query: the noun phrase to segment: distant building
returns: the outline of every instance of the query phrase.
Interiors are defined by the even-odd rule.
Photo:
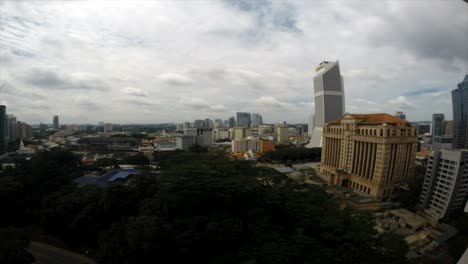
[[[359,193],[368,195],[380,199],[388,197],[392,194],[394,187],[412,177],[414,173],[415,159],[418,142],[416,127],[407,121],[388,114],[346,114],[342,118],[326,123],[323,133],[323,143],[320,168],[320,173],[328,178],[328,182],[332,184],[350,188]]]
[[[452,138],[453,134],[454,126],[454,122],[451,120],[447,121],[445,121],[444,126],[444,135],[447,136],[451,136]]]
[[[7,116],[8,134],[8,138],[11,140],[13,140],[17,138],[16,135],[16,126],[17,120],[15,116],[11,114]]]
[[[109,153],[107,152],[127,152],[134,151],[138,147],[139,143],[138,139],[132,138],[105,137],[86,137],[80,139],[79,142],[84,150],[88,151]]]
[[[418,132],[419,135],[423,135],[427,133],[431,134],[431,123],[416,123],[416,125]]]
[[[236,140],[232,140],[232,142],[231,149],[233,153],[244,153],[251,150],[254,153],[262,153],[262,140],[254,139],[234,139]]]
[[[467,138],[468,128],[467,130],[468,122],[468,75],[466,75],[463,81],[457,85],[457,89],[452,90],[452,100],[454,128],[454,137],[453,148],[458,149],[468,149],[468,142]]]
[[[259,125],[258,129],[258,133],[259,135],[263,135],[268,134],[273,132],[273,130],[272,125]]]
[[[433,114],[432,125],[432,134],[433,138],[437,136],[443,136],[444,134],[444,127],[445,119],[444,114],[438,113],[437,114]]]
[[[8,127],[8,122],[6,112],[6,106],[4,105],[0,105],[0,155],[6,153],[7,149]]]
[[[406,120],[406,114],[405,116],[404,112],[400,111],[397,111],[395,114],[395,116],[401,119]]]
[[[18,121],[15,126],[15,139],[25,139],[32,138],[32,128],[29,124],[22,122]]]
[[[231,149],[232,153],[244,153],[250,151],[251,151],[256,154],[260,154],[266,152],[266,151],[270,151],[275,149],[275,145],[273,141],[266,140],[252,139],[234,139],[236,140],[232,140]]]
[[[285,143],[289,142],[289,128],[287,124],[278,124],[275,126],[276,134],[276,139],[277,143]]]
[[[246,127],[234,127],[233,129],[232,127],[231,139],[243,139],[247,137],[249,133],[249,129]]]
[[[440,151],[442,149],[451,149],[452,147],[453,141],[453,137],[451,136],[435,136],[437,137],[433,137],[432,144],[432,150],[436,151]]]
[[[442,219],[454,212],[461,211],[467,202],[468,196],[468,150],[452,150],[442,149],[444,150],[432,152],[429,158],[426,175],[424,180],[423,187],[420,197],[421,207],[431,216],[436,220]]]
[[[105,123],[104,128],[104,132],[107,133],[111,132],[113,131],[113,127],[112,123]]]
[[[251,115],[250,113],[242,112],[238,112],[236,113],[237,119],[236,121],[237,127],[250,127],[251,123]]]
[[[191,135],[181,135],[176,138],[176,148],[183,150],[187,150],[194,145],[195,145],[195,136]]]
[[[201,146],[209,146],[213,144],[212,132],[212,128],[209,128],[205,127],[203,128],[185,128],[183,134],[185,135],[194,136],[195,144],[197,144]]]
[[[208,147],[206,146],[210,146],[213,144],[212,133],[212,129],[210,128],[203,128],[197,130],[197,136],[195,137],[195,141],[197,145],[203,146]]]
[[[314,130],[310,142],[307,146],[309,148],[318,147],[322,147],[322,131],[325,124],[331,121],[342,117],[345,112],[344,90],[343,83],[343,79],[340,73],[339,61],[333,62],[324,61],[316,67],[316,75],[314,78],[314,99],[315,103],[314,124]]]
[[[205,120],[195,120],[193,124],[193,127],[196,128],[200,128],[205,127]]]
[[[40,132],[43,133],[44,132],[48,129],[48,125],[46,124],[41,123],[39,126]]]
[[[236,125],[236,120],[234,116],[231,116],[228,120],[228,127],[231,128],[235,127]]]
[[[213,131],[213,139],[216,140],[220,140],[229,139],[230,137],[230,131],[226,129],[220,128],[215,128]]]
[[[53,119],[53,128],[56,129],[60,129],[59,120],[59,116],[54,116]]]
[[[263,119],[261,115],[257,113],[252,113],[251,116],[252,121],[251,126],[252,127],[258,127],[258,126],[263,124]]]

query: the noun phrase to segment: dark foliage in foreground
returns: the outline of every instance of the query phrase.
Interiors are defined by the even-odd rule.
[[[290,147],[286,148],[282,148],[267,152],[258,159],[259,162],[266,162],[270,163],[276,161],[280,161],[284,162],[291,161],[295,162],[300,161],[306,161],[319,162],[321,158],[321,148],[301,148]]]
[[[27,195],[24,201],[15,202],[35,205],[28,207],[31,223],[40,224],[45,230],[64,239],[72,248],[89,250],[102,263],[300,263],[404,263],[407,246],[400,237],[390,234],[379,235],[373,228],[373,220],[367,215],[339,209],[320,187],[297,184],[271,169],[254,167],[252,163],[245,161],[231,161],[225,158],[207,153],[181,152],[164,159],[161,172],[158,176],[147,174],[138,176],[125,183],[114,184],[106,188],[99,188],[91,185],[79,186],[72,184],[65,175],[76,171],[65,171],[75,160],[67,158],[62,162],[68,166],[63,168],[60,162],[47,161],[46,172],[58,168],[59,173],[40,176],[43,182],[37,182],[39,190],[34,196],[41,201],[32,203]],[[1,176],[0,190],[7,190],[5,199],[22,196],[27,189],[29,182],[24,180],[29,164],[23,164],[15,176]],[[24,212],[16,212],[3,224],[11,224],[24,216]],[[53,154],[36,158],[54,159]]]

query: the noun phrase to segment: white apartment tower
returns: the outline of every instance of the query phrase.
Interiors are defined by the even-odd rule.
[[[454,211],[462,210],[467,202],[468,194],[468,150],[441,149],[443,150],[432,152],[429,158],[426,173],[420,198],[421,207],[435,220],[439,220],[447,216]]]
[[[331,62],[325,61],[316,66],[316,75],[314,78],[314,91],[315,111],[313,119],[313,130],[310,142],[306,147],[310,148],[322,146],[322,132],[325,124],[331,121],[342,117],[345,112],[345,103],[344,94],[343,79],[340,73],[339,62]]]

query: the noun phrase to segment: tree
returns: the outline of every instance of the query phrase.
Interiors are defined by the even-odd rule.
[[[380,235],[374,230],[374,219],[370,215],[340,209],[328,196],[324,190],[317,186],[298,184],[286,177],[267,168],[258,168],[248,161],[232,161],[208,154],[181,153],[184,162],[180,162],[181,157],[174,157],[166,161],[158,179],[158,187],[155,194],[143,200],[138,214],[119,221],[101,235],[99,246],[99,261],[103,263],[135,263],[146,262],[169,263],[189,262],[202,263],[399,263],[404,263],[407,249],[405,242],[398,236],[391,234]]]
[[[32,263],[36,260],[32,255],[27,249],[30,243],[30,239],[26,232],[18,229],[8,228],[0,228],[0,263],[19,264],[27,264]]]
[[[149,163],[149,159],[142,153],[138,153],[135,155],[133,155],[125,157],[124,162],[126,164],[139,165],[143,166],[144,165],[148,165]]]

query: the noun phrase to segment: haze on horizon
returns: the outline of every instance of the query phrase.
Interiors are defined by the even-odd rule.
[[[339,60],[346,97],[346,112],[360,113],[405,111],[409,120],[430,120],[432,113],[444,113],[447,120],[452,118],[450,93],[468,72],[468,4],[462,1],[327,1],[232,0],[224,1],[0,1],[0,85],[5,84],[0,92],[0,102],[21,120],[32,123],[50,123],[53,115],[59,115],[62,123],[95,123],[100,121],[118,123],[149,123],[180,122],[204,118],[227,118],[239,111],[261,113],[266,122],[307,122],[309,114],[313,111],[313,87],[314,67],[323,60]]]

